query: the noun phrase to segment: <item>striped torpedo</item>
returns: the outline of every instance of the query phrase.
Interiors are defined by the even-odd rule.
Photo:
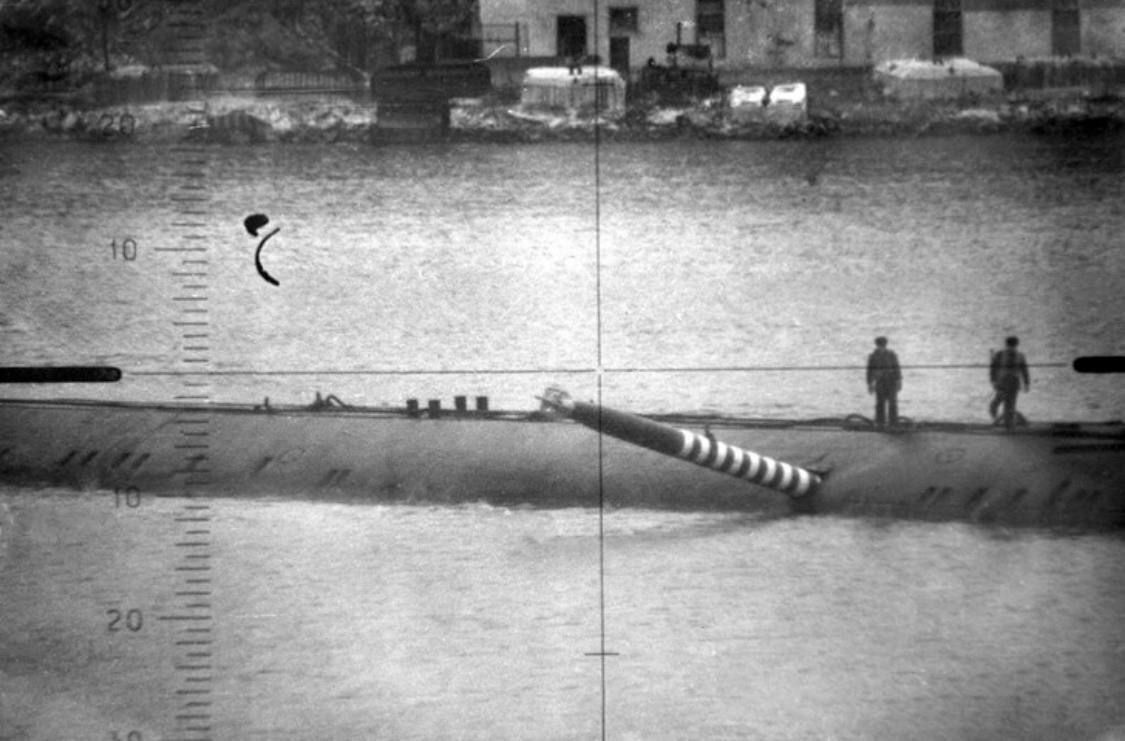
[[[565,391],[550,387],[540,399],[545,405],[594,430],[657,452],[687,460],[697,464],[797,498],[813,493],[821,483],[821,477],[812,471],[716,440],[712,437],[656,422],[641,416],[575,400]]]

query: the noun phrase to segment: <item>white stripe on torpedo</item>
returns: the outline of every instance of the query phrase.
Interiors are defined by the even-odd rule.
[[[731,473],[737,472],[741,465],[744,457],[744,451],[740,448],[736,446],[729,446],[730,451],[733,453],[730,465],[722,469],[724,472]]]
[[[714,458],[709,465],[712,469],[720,470],[727,454],[728,446],[722,442],[716,442],[716,453]]]
[[[776,472],[777,463],[774,459],[764,456],[762,456],[763,463],[765,464],[765,471],[760,480],[763,483],[772,481]]]
[[[700,448],[699,453],[695,456],[694,461],[701,464],[708,456],[711,450],[712,444],[710,440],[704,436],[696,435],[700,443]]]
[[[780,465],[783,475],[778,487],[783,490],[787,488],[792,481],[794,471],[792,465],[783,462],[778,465]]]
[[[681,449],[678,454],[679,457],[690,460],[690,452],[695,438],[694,434],[686,430],[681,429],[680,432],[683,440]]]
[[[750,481],[754,481],[760,471],[762,464],[762,456],[752,451],[748,451],[748,455],[750,462],[750,466],[744,477]]]

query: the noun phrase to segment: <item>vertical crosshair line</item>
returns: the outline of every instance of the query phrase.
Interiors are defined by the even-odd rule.
[[[603,399],[603,375],[602,318],[600,186],[601,102],[598,57],[600,38],[599,32],[600,0],[593,0],[594,7],[593,30],[595,59],[594,76],[594,141],[595,145],[594,158],[595,276],[596,299],[595,304],[596,341],[597,395],[599,413],[598,456],[598,532],[599,554],[599,637],[601,738],[605,741],[607,734],[606,623],[605,588],[605,507],[603,441],[600,418]]]

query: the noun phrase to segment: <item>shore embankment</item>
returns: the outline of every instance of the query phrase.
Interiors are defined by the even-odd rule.
[[[421,120],[415,125],[389,127],[381,101],[343,96],[272,97],[234,94],[212,96],[202,100],[96,106],[65,98],[10,99],[0,104],[0,138],[32,137],[71,140],[196,141],[223,144],[364,142],[447,139],[452,141],[517,142],[583,140],[595,137],[625,141],[655,141],[678,138],[739,139],[817,138],[841,136],[907,136],[992,133],[1026,131],[1041,133],[1104,132],[1125,130],[1125,100],[1118,96],[1090,96],[1080,91],[1055,91],[1011,92],[983,99],[902,101],[891,98],[812,97],[802,116],[741,118],[719,97],[678,105],[649,103],[628,105],[624,115],[609,119],[556,111],[533,117],[517,115],[513,101],[495,98],[453,99],[447,112]]]
[[[839,136],[905,136],[998,133],[1008,131],[1058,132],[1089,131],[1111,131],[1125,129],[1125,101],[1118,99],[1092,99],[1081,96],[1027,98],[1016,97],[982,101],[835,101],[825,104],[811,104],[805,116],[742,118],[721,102],[707,101],[693,105],[631,107],[621,119],[598,122],[560,115],[531,122],[514,119],[507,110],[481,105],[454,109],[452,135],[457,138],[531,141],[580,138],[593,135],[596,124],[601,137],[618,140],[657,140],[690,137],[708,139],[742,139],[817,138]]]

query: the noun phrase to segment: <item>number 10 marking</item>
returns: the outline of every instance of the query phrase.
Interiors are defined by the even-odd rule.
[[[113,259],[118,259],[120,248],[120,257],[126,261],[134,261],[137,257],[137,244],[135,240],[131,238],[125,238],[119,248],[115,239],[111,244]]]

